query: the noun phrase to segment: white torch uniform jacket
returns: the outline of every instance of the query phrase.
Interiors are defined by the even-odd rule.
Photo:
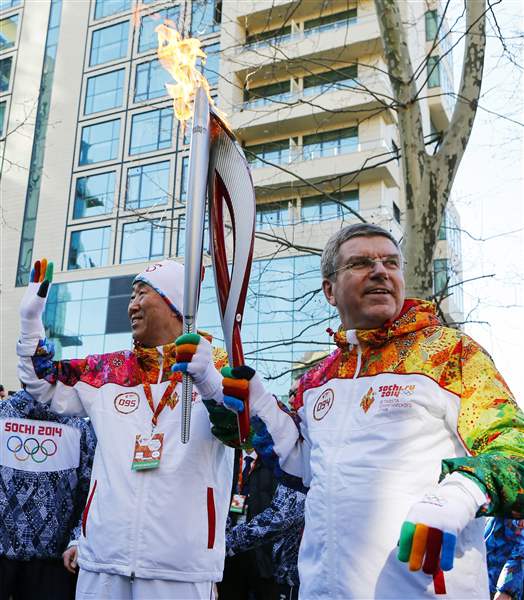
[[[339,348],[302,378],[298,388],[295,415],[286,414],[267,394],[251,402],[251,411],[265,422],[271,438],[271,446],[285,472],[301,478],[310,488],[306,499],[305,528],[299,555],[300,596],[303,600],[328,599],[412,599],[433,598],[437,594],[432,577],[421,572],[409,572],[408,565],[397,560],[397,547],[401,526],[411,506],[448,473],[458,471],[487,494],[487,502],[479,515],[463,530],[457,541],[455,567],[444,575],[448,599],[489,598],[482,514],[521,515],[524,505],[524,419],[504,381],[485,352],[465,334],[441,325],[431,303],[409,300],[397,321],[384,329],[335,333]]]
[[[155,408],[168,386],[175,354],[174,343],[157,349],[136,349],[72,360],[52,361],[52,348],[44,340],[22,339],[18,344],[19,376],[28,391],[42,402],[51,402],[51,408],[61,414],[89,415],[98,438],[90,490],[83,518],[82,534],[79,546],[79,562],[81,569],[140,578],[195,582],[221,580],[225,553],[225,524],[229,506],[233,467],[233,450],[225,446],[212,435],[208,413],[197,392],[193,396],[190,442],[181,444],[181,382],[177,384],[158,420],[156,431],[164,434],[163,450],[159,468],[137,472],[131,468],[136,436],[150,434],[152,413],[144,391],[143,379],[150,382]],[[217,366],[226,362],[222,357]]]

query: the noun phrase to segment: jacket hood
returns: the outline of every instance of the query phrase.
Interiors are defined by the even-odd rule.
[[[405,300],[399,316],[394,321],[387,321],[381,328],[365,330],[364,329],[356,330],[357,339],[362,344],[377,347],[382,345],[393,338],[398,337],[432,326],[441,326],[443,322],[437,317],[435,303],[414,298]],[[347,333],[341,326],[334,336],[334,340],[338,347],[343,348],[348,346]]]

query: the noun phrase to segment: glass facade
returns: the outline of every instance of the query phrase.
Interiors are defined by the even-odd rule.
[[[320,93],[328,91],[342,90],[358,85],[357,79],[358,73],[357,65],[353,65],[348,67],[307,76],[303,78],[303,86],[305,94],[311,94]]]
[[[434,281],[434,293],[439,294],[445,291],[448,285],[450,278],[448,263],[449,263],[448,259],[434,259],[434,271],[433,275]]]
[[[121,256],[121,263],[137,262],[155,259],[161,259],[164,255],[164,242],[167,225],[163,222],[157,221],[152,222],[148,221],[140,221],[140,222],[124,224],[122,233]]]
[[[165,85],[167,83],[172,83],[172,79],[170,75],[161,65],[157,59],[138,64],[136,68],[135,87],[134,101],[138,102],[157,98],[168,95]]]
[[[252,108],[269,104],[276,101],[282,101],[290,98],[290,80],[283,81],[253,88],[244,90],[244,101],[249,103]]]
[[[438,28],[439,19],[437,10],[430,10],[425,13],[425,23],[426,41],[434,41],[436,37]]]
[[[290,144],[289,139],[285,139],[246,147],[246,158],[252,168],[264,167],[269,166],[258,158],[259,157],[272,163],[281,164],[290,162]]]
[[[164,108],[156,110],[145,112],[133,115],[132,120],[129,154],[135,154],[155,151],[171,147],[173,141],[172,137],[173,116],[173,112],[172,108]]]
[[[352,152],[358,150],[358,127],[348,128],[312,134],[303,136],[303,160],[311,160],[317,158],[329,156],[336,156]]]
[[[316,195],[301,199],[301,220],[307,222],[317,222],[327,220],[350,218],[352,213],[340,204],[325,196]],[[355,211],[359,211],[359,196],[358,189],[344,192],[329,194]]]
[[[218,83],[219,78],[220,58],[220,44],[218,43],[204,47],[203,49],[206,54],[206,60],[205,65],[201,67],[201,70],[208,81],[208,82],[211,87],[215,87]]]
[[[192,0],[192,6],[191,29],[191,35],[198,37],[218,31],[221,22],[222,2],[221,0]]]
[[[21,4],[21,0],[2,0],[1,6],[1,10],[7,10],[11,8],[13,8],[20,5]]]
[[[429,88],[440,87],[441,83],[440,78],[440,66],[439,62],[441,57],[435,56],[430,56],[427,60],[427,74],[428,80],[427,84]]]
[[[88,78],[87,83],[86,96],[84,114],[89,114],[103,111],[115,108],[121,107],[123,102],[123,88],[125,76],[124,68],[118,70]]]
[[[117,159],[119,152],[120,120],[117,119],[83,127],[81,138],[79,164],[82,165]]]
[[[68,265],[68,270],[79,269],[83,269],[104,266],[108,264],[109,245],[111,234],[111,227],[102,227],[98,228],[71,232]]]
[[[20,15],[16,14],[0,20],[0,51],[6,50],[15,46],[17,38],[17,32],[19,16]],[[2,7],[3,9],[3,2]]]
[[[78,178],[76,182],[73,218],[77,219],[111,213],[113,209],[115,190],[115,186],[116,172],[105,173]]]
[[[9,86],[10,78],[12,63],[12,58],[11,56],[4,59],[0,60],[0,93],[9,91]]]
[[[246,33],[246,45],[260,47],[271,45],[282,44],[290,38],[291,34],[291,25],[286,25],[277,29],[265,29],[262,31],[254,34]]]
[[[286,200],[267,204],[257,205],[256,210],[256,229],[270,229],[273,227],[281,227],[289,224],[292,222],[292,218],[290,214],[290,202]]]
[[[7,103],[5,102],[0,102],[0,137],[1,139],[4,135],[4,126],[6,109]]]
[[[129,24],[128,20],[120,23],[93,31],[90,58],[90,66],[98,65],[123,58],[127,55],[128,44]]]
[[[324,15],[304,21],[304,29],[305,35],[312,35],[337,28],[342,26],[355,24],[357,21],[357,8],[341,12]]]
[[[130,10],[132,4],[131,0],[96,0],[95,11],[95,19],[98,19],[112,15],[129,10]]]
[[[170,164],[168,160],[164,162],[151,164],[130,168],[127,177],[127,189],[125,205],[126,209],[139,209],[153,206],[167,204],[169,197],[169,182]]]
[[[158,48],[158,40],[155,28],[166,20],[170,20],[176,24],[179,17],[179,7],[170,7],[172,8],[162,10],[142,17],[140,26],[138,52],[141,53]]]
[[[182,158],[181,171],[180,197],[180,202],[185,202],[186,198],[187,198],[188,184],[189,161],[189,157],[187,156]]]
[[[280,397],[286,396],[294,376],[311,360],[318,359],[333,349],[326,327],[337,328],[338,319],[323,297],[319,268],[320,256],[307,255],[270,260],[256,261],[253,265],[243,321],[242,336],[246,362],[266,378],[267,388]],[[131,347],[131,339],[127,311],[133,276],[54,284],[51,289],[44,319],[49,329],[47,334],[57,345],[57,358],[83,357],[90,353],[107,352]],[[198,327],[211,333],[217,346],[224,346],[218,311],[212,269],[207,268],[202,287],[198,319]]]

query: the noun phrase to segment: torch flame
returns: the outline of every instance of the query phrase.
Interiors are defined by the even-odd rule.
[[[211,98],[209,85],[205,77],[196,67],[196,63],[199,58],[205,65],[206,53],[202,50],[200,40],[196,38],[182,38],[172,22],[172,28],[167,20],[162,24],[157,26],[156,30],[159,42],[157,54],[162,65],[177,83],[173,84],[166,83],[167,90],[172,99],[175,116],[184,124],[192,115],[192,105],[196,90],[200,85],[206,92],[210,105],[214,104]]]

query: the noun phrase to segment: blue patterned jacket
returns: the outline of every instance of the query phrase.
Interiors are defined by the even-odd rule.
[[[83,418],[62,416],[55,414],[23,390],[0,402],[0,555],[9,559],[28,560],[36,558],[59,558],[70,542],[80,538],[81,518],[89,489],[91,470],[96,441],[92,426]],[[39,426],[44,431],[61,432],[66,430],[64,425],[79,431],[80,435],[74,432],[73,440],[79,439],[80,448],[75,448],[78,467],[58,470],[42,470],[50,467],[40,464],[56,452],[57,446],[52,440],[52,435],[38,433]],[[20,465],[19,469],[11,467],[15,452]],[[21,419],[26,421],[25,429],[15,430]],[[34,420],[45,421],[46,425],[33,425]]]
[[[516,599],[522,600],[523,578],[524,542],[523,527],[524,529],[524,521],[497,518],[493,518],[488,521],[485,531],[485,537],[487,552],[488,571],[490,584],[490,591],[493,595],[496,591],[504,592]]]
[[[299,582],[297,563],[299,549],[304,523],[304,516],[305,494],[278,483],[271,505],[248,522],[237,525],[226,532],[226,550],[229,555],[241,553],[274,540],[272,555],[275,572],[273,574],[277,582],[298,586]]]

